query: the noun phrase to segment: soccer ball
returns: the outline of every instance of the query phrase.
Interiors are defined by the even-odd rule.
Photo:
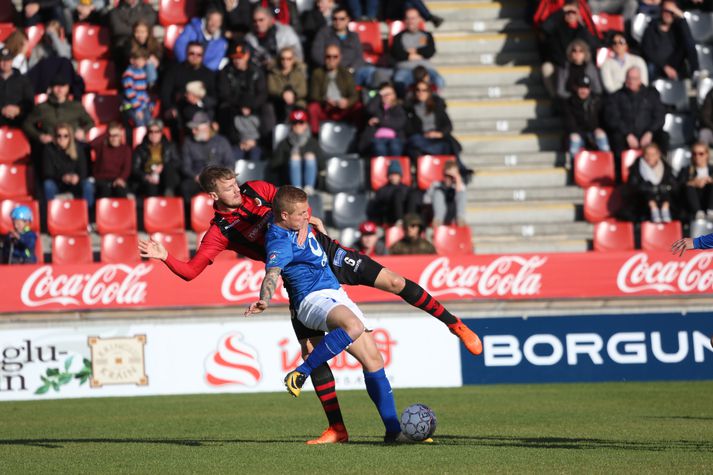
[[[435,431],[437,423],[436,417],[433,411],[428,406],[418,403],[408,407],[402,412],[401,419],[401,429],[404,435],[410,439],[416,441],[422,441],[432,436]]]

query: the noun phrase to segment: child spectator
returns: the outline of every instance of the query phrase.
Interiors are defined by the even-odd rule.
[[[163,133],[164,123],[158,119],[152,119],[148,124],[147,133],[143,141],[134,151],[133,168],[133,180],[138,186],[138,193],[143,196],[174,196],[180,181],[179,173],[180,159],[176,146],[167,139]]]
[[[125,133],[123,126],[116,121],[109,124],[106,137],[102,136],[95,139],[91,144],[92,149],[96,155],[93,168],[93,173],[97,198],[110,197],[118,197],[125,198],[128,192],[127,183],[131,173],[132,165],[131,147],[124,143]]]
[[[442,180],[433,182],[424,195],[424,204],[431,204],[433,207],[433,226],[437,226],[442,224],[449,225],[455,223],[459,226],[465,225],[467,195],[465,186],[459,173],[456,162],[451,160],[445,163],[444,167]]]
[[[122,75],[122,84],[125,101],[123,107],[127,114],[131,125],[135,127],[145,126],[150,119],[153,106],[148,91],[149,86],[146,65],[147,65],[148,55],[146,51],[142,49],[135,49],[130,56],[130,65]]]
[[[35,254],[35,250],[37,239],[37,234],[30,229],[30,224],[33,220],[33,214],[29,207],[23,205],[19,205],[13,209],[10,216],[13,223],[13,229],[3,238],[2,257],[2,263],[11,264],[33,264],[37,262],[37,258]]]
[[[145,50],[147,54],[146,70],[149,87],[152,87],[156,82],[163,52],[161,43],[153,36],[151,29],[148,23],[143,20],[139,20],[133,25],[131,38],[127,41],[122,49],[118,51],[117,60],[122,70],[128,67],[132,51],[137,50]]]
[[[388,183],[377,190],[373,198],[369,201],[367,209],[367,215],[371,221],[373,221],[380,225],[391,225],[401,223],[405,213],[416,213],[421,203],[420,193],[401,182],[403,173],[401,165],[398,160],[392,160],[387,170],[387,175]]]
[[[290,131],[287,137],[278,144],[270,164],[273,174],[281,178],[285,175],[286,168],[289,175],[289,183],[294,186],[302,188],[309,195],[313,194],[317,178],[318,166],[322,153],[317,140],[313,137],[309,128],[307,113],[302,109],[294,109],[290,115]]]
[[[429,254],[436,254],[436,250],[432,243],[421,236],[424,230],[424,225],[423,221],[419,215],[410,213],[404,216],[403,225],[405,236],[390,247],[389,254],[396,255]]]
[[[713,220],[713,166],[709,162],[709,147],[707,143],[697,142],[692,147],[692,162],[690,166],[681,171],[681,181],[686,184],[685,190],[685,194],[689,212],[697,219],[706,219]]]
[[[359,252],[369,256],[387,255],[387,252],[384,241],[380,239],[377,233],[378,226],[373,221],[364,221],[359,227],[360,237],[355,247]]]

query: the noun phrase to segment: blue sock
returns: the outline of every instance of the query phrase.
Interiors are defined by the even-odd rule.
[[[298,366],[296,370],[303,374],[309,376],[313,370],[340,353],[346,348],[354,342],[346,331],[340,327],[328,333],[314,349],[302,365]]]
[[[395,402],[390,384],[386,376],[383,368],[374,372],[364,372],[366,388],[369,395],[376,406],[381,417],[387,432],[394,433],[401,431],[400,423],[397,415]]]

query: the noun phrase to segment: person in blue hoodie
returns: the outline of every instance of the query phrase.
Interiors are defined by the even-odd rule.
[[[195,17],[186,25],[183,31],[177,39],[174,46],[174,53],[178,62],[184,62],[186,58],[187,47],[190,42],[197,42],[204,45],[203,65],[213,71],[218,71],[226,54],[228,43],[224,37],[221,28],[223,16],[219,10],[211,8],[206,13],[204,18]]]
[[[33,264],[37,262],[37,258],[35,252],[35,248],[37,240],[37,234],[31,230],[30,225],[33,219],[33,214],[30,208],[25,205],[19,205],[12,210],[11,217],[13,224],[13,229],[3,238],[2,257],[2,262],[9,264]]]

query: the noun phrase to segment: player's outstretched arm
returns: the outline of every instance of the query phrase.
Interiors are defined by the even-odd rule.
[[[138,246],[141,257],[148,258],[152,258],[157,259],[164,260],[168,257],[168,253],[164,246],[160,243],[151,239],[147,241],[145,240],[139,240]]]
[[[678,240],[673,243],[671,249],[673,254],[682,257],[686,250],[690,250],[694,249],[693,239],[689,238],[683,238]]]
[[[325,227],[321,219],[317,218],[318,217],[311,216],[309,220],[309,222],[315,229],[323,234],[327,235],[327,232]]]
[[[266,274],[261,286],[260,296],[258,301],[250,305],[248,309],[244,312],[246,317],[255,314],[259,314],[268,308],[271,299],[277,287],[277,282],[282,270],[278,267],[271,267],[266,270]]]

